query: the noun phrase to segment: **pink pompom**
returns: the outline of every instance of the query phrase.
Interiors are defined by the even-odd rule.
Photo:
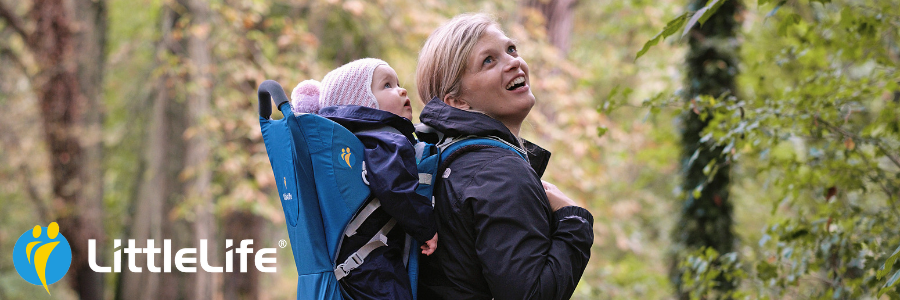
[[[299,83],[292,91],[291,98],[292,111],[295,113],[318,113],[319,108],[319,100],[321,87],[321,83],[315,80],[306,80]]]

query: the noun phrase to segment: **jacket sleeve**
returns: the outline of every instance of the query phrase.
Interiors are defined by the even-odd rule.
[[[593,217],[586,209],[575,206],[565,207],[551,213],[548,198],[536,176],[513,175],[535,173],[519,157],[504,156],[486,165],[476,174],[464,194],[472,204],[476,252],[483,267],[482,271],[494,299],[566,299],[570,298],[588,262],[593,241]]]
[[[361,133],[357,135],[365,146],[365,157],[369,186],[374,195],[381,201],[381,207],[398,222],[402,229],[420,243],[430,240],[436,232],[436,226],[433,215],[431,200],[414,192],[418,184],[418,174],[414,148],[406,138],[397,134],[381,132]]]

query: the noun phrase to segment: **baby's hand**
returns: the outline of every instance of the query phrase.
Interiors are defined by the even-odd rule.
[[[434,253],[435,249],[436,251],[438,236],[436,232],[434,236],[431,240],[426,241],[425,244],[420,247],[422,250],[422,254],[429,256]]]

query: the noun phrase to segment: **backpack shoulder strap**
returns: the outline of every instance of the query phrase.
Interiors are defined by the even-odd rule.
[[[456,155],[452,155],[465,147],[467,149],[463,152],[489,147],[504,148],[512,151],[527,162],[528,160],[524,150],[501,139],[496,137],[464,137],[447,141],[438,146],[441,150],[441,164],[449,163],[449,158],[458,156],[461,152]],[[481,146],[479,147],[470,147],[472,146]]]

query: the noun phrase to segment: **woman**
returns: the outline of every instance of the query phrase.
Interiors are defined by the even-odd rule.
[[[440,239],[434,255],[422,258],[419,299],[567,299],[571,296],[588,262],[593,239],[592,216],[586,209],[579,207],[553,185],[539,180],[549,160],[549,152],[518,137],[520,126],[536,101],[530,87],[528,66],[518,53],[515,44],[501,30],[497,23],[484,14],[459,15],[432,33],[420,53],[417,69],[417,85],[421,100],[430,99],[420,116],[421,121],[449,137],[472,136],[490,136],[499,138],[525,152],[527,160],[507,149],[492,147],[476,147],[448,162],[435,192],[435,209]]]

